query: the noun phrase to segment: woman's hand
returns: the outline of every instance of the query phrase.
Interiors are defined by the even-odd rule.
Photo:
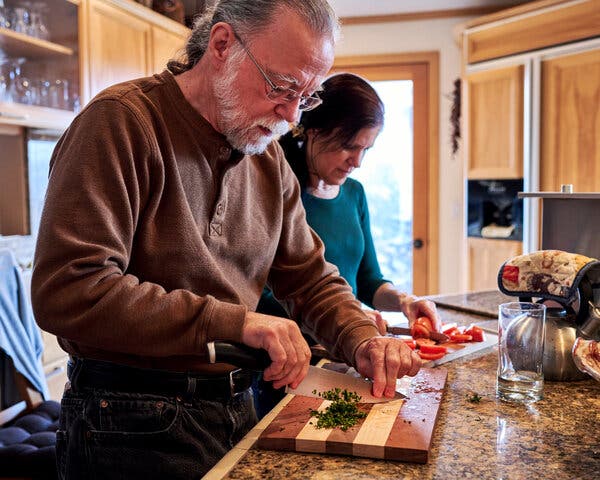
[[[388,322],[384,319],[379,311],[375,310],[369,310],[363,309],[363,311],[367,316],[371,320],[375,323],[380,335],[384,336],[387,334]]]
[[[439,332],[441,329],[441,320],[438,314],[435,303],[431,300],[421,299],[417,297],[407,295],[404,300],[402,306],[402,311],[409,321],[409,326],[412,326],[419,317],[426,317],[430,319],[434,330]]]

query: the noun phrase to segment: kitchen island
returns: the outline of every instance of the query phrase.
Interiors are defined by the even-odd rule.
[[[545,382],[543,401],[528,405],[506,403],[495,399],[495,381],[497,361],[497,347],[491,347],[454,360],[437,367],[447,369],[448,375],[427,464],[417,464],[344,456],[261,450],[254,446],[255,440],[291,396],[287,397],[266,417],[217,465],[205,476],[206,480],[221,479],[313,479],[318,480],[421,479],[497,479],[550,478],[554,480],[567,479],[596,479],[600,468],[600,383],[592,379],[574,382]],[[437,297],[443,322],[456,322],[460,325],[490,321],[490,315],[484,315],[449,307],[442,297]],[[486,292],[477,301],[473,300],[473,309],[479,308],[483,302],[497,299]],[[471,401],[474,393],[482,398],[479,402]],[[494,306],[484,305],[483,311],[493,310]],[[469,294],[474,300],[477,294]]]

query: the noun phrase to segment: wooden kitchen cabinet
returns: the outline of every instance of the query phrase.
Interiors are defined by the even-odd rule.
[[[560,191],[561,184],[573,184],[575,192],[600,192],[600,47],[589,51],[543,59],[541,63],[542,80],[541,91],[541,116],[540,191]]]
[[[575,192],[600,192],[600,16],[600,2],[596,0],[538,0],[470,21],[463,33],[463,110],[462,129],[465,133],[463,151],[466,179],[523,178],[524,191],[559,191],[562,184],[572,184]],[[497,287],[492,274],[497,268],[501,259],[507,260],[518,251],[528,252],[540,249],[540,203],[526,197],[523,204],[523,243],[516,242],[503,244],[493,239],[465,238],[469,250],[467,271],[470,288]]]
[[[157,26],[152,26],[152,46],[151,69],[151,73],[160,73],[165,69],[168,61],[173,58],[178,58],[178,55],[184,47],[187,39],[188,33],[187,29],[180,31],[167,30]]]
[[[523,178],[523,65],[516,65],[505,68],[493,69],[473,73],[466,76],[468,98],[467,103],[468,117],[466,138],[467,178],[472,179],[496,179]]]
[[[113,84],[162,71],[166,66],[166,62],[184,45],[190,30],[186,27],[131,0],[84,0],[87,6],[85,19],[83,23],[85,31],[83,49],[87,60],[84,64],[84,76],[86,80],[83,98],[88,101],[101,90]]]
[[[126,11],[110,3],[96,0],[89,0],[88,5],[87,28],[89,67],[87,78],[90,99],[97,93],[110,85],[138,77],[145,76],[149,70],[149,55],[151,28],[150,24],[133,16]]]
[[[482,238],[468,237],[468,244],[469,274],[469,291],[488,290],[494,290],[498,288],[497,278],[500,267],[506,261],[518,255],[522,254],[522,242],[509,240],[488,239]]]

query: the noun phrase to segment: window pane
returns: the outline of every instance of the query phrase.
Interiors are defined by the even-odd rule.
[[[384,102],[385,108],[385,125],[374,146],[366,155],[361,168],[354,171],[352,176],[361,182],[365,188],[369,206],[372,233],[382,273],[403,291],[412,292],[412,226],[413,202],[413,82],[405,80],[370,82]]]

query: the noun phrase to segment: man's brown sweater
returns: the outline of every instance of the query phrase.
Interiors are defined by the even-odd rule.
[[[44,329],[57,335],[65,351],[84,357],[108,360],[136,366],[176,370],[217,371],[225,367],[208,365],[204,346],[211,340],[239,341],[247,310],[254,310],[266,281],[279,299],[284,299],[293,317],[299,320],[303,329],[351,364],[357,346],[377,332],[334,267],[323,260],[323,244],[306,223],[298,184],[276,141],[261,155],[245,156],[235,151],[185,99],[170,72],[111,87],[97,96],[74,121],[58,143],[52,158],[49,186],[38,237],[32,284],[32,299],[37,322]]]

